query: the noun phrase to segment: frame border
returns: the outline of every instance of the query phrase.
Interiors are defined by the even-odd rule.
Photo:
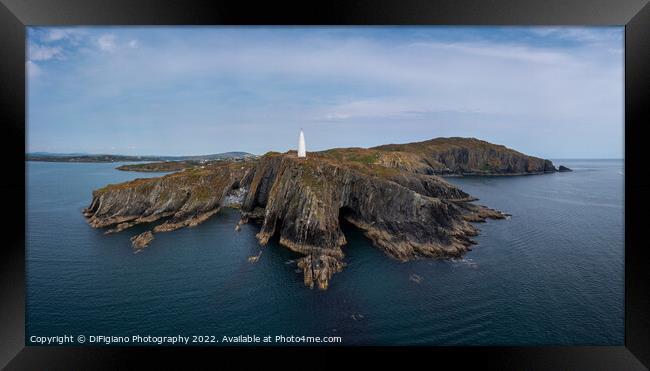
[[[225,357],[236,359],[239,366],[254,360],[241,355],[255,348],[260,354],[259,359],[303,355],[317,350],[320,355],[347,356],[354,355],[391,360],[399,366],[404,357],[415,355],[439,361],[454,362],[454,366],[475,366],[504,369],[647,369],[650,365],[650,292],[649,288],[650,254],[645,248],[642,222],[649,204],[650,181],[643,179],[640,169],[644,165],[643,130],[650,120],[650,6],[647,0],[551,0],[547,1],[519,0],[472,1],[468,0],[400,0],[365,0],[304,2],[292,5],[266,2],[253,7],[242,2],[224,0],[214,3],[198,0],[179,2],[168,0],[112,1],[87,0],[0,0],[0,121],[3,131],[0,153],[9,172],[0,186],[9,201],[10,211],[2,229],[8,232],[0,253],[0,367],[11,369],[87,369],[147,366],[153,359],[166,367],[187,367],[185,356],[207,360]],[[25,346],[25,98],[25,39],[27,25],[207,25],[211,24],[300,25],[625,25],[625,346],[611,347],[390,347],[276,348],[60,347]]]

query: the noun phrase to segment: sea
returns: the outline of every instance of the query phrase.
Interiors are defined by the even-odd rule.
[[[314,339],[328,339],[328,345],[535,345],[624,345],[624,164],[623,160],[554,160],[554,164],[572,167],[573,172],[511,177],[462,177],[446,179],[479,199],[478,203],[512,214],[509,219],[477,224],[481,231],[472,250],[461,259],[398,261],[389,258],[351,225],[342,225],[349,244],[343,248],[347,268],[332,277],[328,291],[306,288],[295,262],[299,256],[273,241],[261,248],[255,237],[261,226],[251,222],[235,232],[239,211],[226,208],[199,226],[156,235],[152,245],[135,254],[129,238],[148,229],[145,225],[107,236],[87,224],[81,210],[90,204],[92,190],[106,185],[159,174],[125,172],[114,169],[123,163],[74,163],[26,162],[26,344],[40,344],[45,336],[84,336],[85,345],[133,345],[96,339],[184,336],[199,340],[186,345],[234,345],[223,338],[249,339],[254,336],[273,340],[251,345],[325,345]],[[262,252],[255,264],[247,259]]]

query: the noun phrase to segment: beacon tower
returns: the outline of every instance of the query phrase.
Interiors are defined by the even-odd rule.
[[[299,136],[298,151],[298,157],[305,158],[306,156],[306,148],[304,136],[303,131],[301,128]]]

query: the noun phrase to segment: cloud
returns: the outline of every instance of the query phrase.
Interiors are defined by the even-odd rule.
[[[81,36],[82,31],[78,29],[56,28],[51,28],[46,31],[40,39],[44,42],[55,42],[65,40],[76,39]]]
[[[606,81],[615,81],[619,70],[608,64],[599,65],[604,51],[539,47],[514,43],[482,42],[449,42],[394,44],[360,40],[352,41],[308,40],[303,42],[297,41],[281,48],[266,46],[262,42],[226,48],[211,48],[197,49],[190,45],[187,49],[181,46],[171,55],[169,50],[153,51],[151,55],[129,60],[133,73],[146,65],[147,72],[162,82],[170,82],[181,76],[187,78],[225,74],[250,80],[274,78],[333,89],[339,84],[343,90],[345,86],[372,86],[374,92],[348,97],[343,93],[304,115],[329,120],[351,120],[362,117],[401,117],[404,112],[479,111],[488,114],[537,114],[545,117],[582,115],[587,111],[600,109],[593,99],[602,95],[602,89],[610,89],[616,85],[603,85]],[[153,67],[148,60],[161,61]],[[261,92],[263,88],[261,81],[256,89]],[[267,92],[277,96],[281,91]]]
[[[125,43],[118,44],[116,34],[103,34],[97,38],[97,43],[100,49],[100,50],[112,53],[125,48],[135,49],[139,47],[139,43],[137,39],[132,39]]]
[[[105,34],[100,36],[97,40],[97,42],[101,50],[109,52],[112,52],[116,50],[116,48],[115,35],[111,34]]]
[[[533,48],[526,46],[514,44],[476,43],[412,43],[411,47],[430,48],[458,52],[475,56],[498,58],[505,59],[518,60],[527,62],[549,64],[566,64],[576,62],[571,55],[560,51]]]
[[[583,43],[591,43],[600,44],[606,42],[622,42],[623,34],[619,28],[607,28],[563,27],[533,27],[529,31],[536,35],[544,37],[551,37],[566,40],[570,40]]]
[[[55,46],[57,47],[52,47],[35,44],[31,44],[29,48],[28,54],[30,60],[35,61],[44,61],[49,60],[56,57],[61,57],[63,50],[61,47]]]
[[[40,75],[41,75],[42,71],[40,67],[35,63],[31,61],[26,61],[26,66],[28,78],[34,78]]]
[[[466,42],[455,41],[415,42],[405,39],[395,44],[373,39],[328,37],[321,35],[296,39],[282,44],[258,37],[235,37],[225,41],[207,37],[186,38],[179,35],[137,54],[114,53],[109,59],[96,60],[82,69],[95,89],[92,93],[106,98],[123,96],[128,91],[164,91],[172,87],[227,77],[242,89],[249,91],[250,107],[245,108],[250,120],[262,110],[259,101],[273,101],[278,109],[277,115],[293,116],[312,121],[338,121],[353,122],[357,119],[370,118],[398,120],[413,120],[438,114],[455,112],[460,115],[478,112],[487,115],[513,116],[571,120],[587,116],[589,111],[611,117],[612,96],[608,104],[607,91],[618,92],[616,83],[621,71],[618,59],[607,57],[610,52],[596,48],[551,47],[513,41],[501,42],[487,40]],[[103,34],[98,39],[103,50],[116,51],[120,47],[114,34]],[[291,102],[308,96],[313,103],[300,106]],[[311,86],[314,90],[301,93],[299,86]],[[265,120],[275,115],[262,114]],[[210,88],[219,90],[219,84]],[[334,92],[323,95],[322,91]]]
[[[530,144],[554,153],[567,152],[552,137],[560,136],[585,143],[574,148],[595,148],[593,144],[616,140],[622,126],[623,78],[621,42],[614,37],[621,29],[594,29],[573,31],[560,28],[531,28],[524,38],[520,29],[509,38],[500,33],[497,38],[485,31],[487,37],[414,37],[408,32],[396,31],[385,38],[386,30],[375,31],[350,29],[314,32],[310,30],[200,28],[87,29],[81,47],[73,48],[65,44],[66,62],[58,65],[58,74],[48,73],[48,63],[33,64],[43,69],[50,84],[65,93],[53,97],[45,91],[32,90],[29,94],[40,95],[44,103],[51,102],[52,115],[43,107],[43,124],[58,112],[60,122],[69,122],[70,112],[76,112],[75,119],[107,125],[116,132],[106,132],[120,142],[130,135],[115,122],[131,123],[136,130],[159,128],[156,142],[142,145],[166,151],[164,144],[184,146],[173,139],[180,121],[188,125],[187,136],[204,137],[266,135],[281,137],[282,131],[293,125],[321,125],[323,133],[335,130],[371,130],[367,139],[375,142],[423,139],[432,133],[477,136],[500,141],[500,136],[518,136],[509,143],[522,143],[530,137],[544,138]],[[389,140],[388,127],[405,128]],[[333,139],[323,147],[339,146]],[[251,123],[247,133],[241,123]],[[609,148],[620,149],[614,142]]]

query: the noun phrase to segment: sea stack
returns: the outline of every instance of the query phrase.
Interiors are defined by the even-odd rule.
[[[303,130],[301,128],[299,136],[298,152],[298,157],[303,158],[307,157],[306,156],[306,148]]]

